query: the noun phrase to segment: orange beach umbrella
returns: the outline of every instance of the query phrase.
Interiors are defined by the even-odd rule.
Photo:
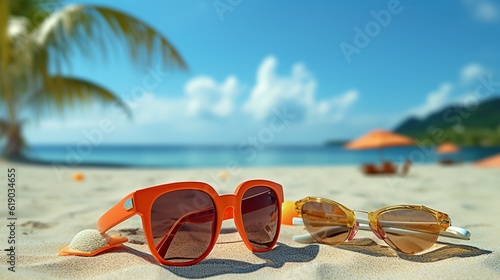
[[[373,130],[367,134],[346,144],[345,148],[354,150],[359,149],[380,149],[380,158],[382,158],[383,148],[389,147],[402,146],[408,146],[414,144],[414,140],[406,136],[400,135],[389,131],[381,130]]]
[[[500,154],[499,154],[492,156],[478,161],[474,163],[476,166],[485,167],[500,167]]]
[[[373,130],[367,134],[346,144],[345,148],[350,149],[372,149],[389,147],[402,146],[408,146],[414,144],[414,140],[406,136],[400,135],[389,131],[381,130]]]
[[[447,154],[456,153],[460,151],[460,148],[456,145],[450,142],[446,142],[437,147],[436,154]]]

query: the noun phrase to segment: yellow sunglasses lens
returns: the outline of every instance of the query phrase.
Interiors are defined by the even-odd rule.
[[[334,245],[342,243],[349,237],[349,228],[347,225],[347,215],[337,206],[332,204],[317,202],[305,202],[302,208],[302,216],[304,224],[307,230],[317,242]]]
[[[385,242],[393,248],[407,254],[414,254],[425,250],[431,247],[437,240],[440,232],[439,224],[435,216],[429,212],[420,210],[404,209],[397,210],[393,210],[382,213],[378,218],[378,226],[382,228],[385,234]]]

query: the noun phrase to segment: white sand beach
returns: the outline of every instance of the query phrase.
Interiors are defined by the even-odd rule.
[[[500,213],[500,170],[481,168],[466,164],[449,167],[430,165],[415,166],[407,177],[364,177],[355,166],[329,167],[245,168],[229,175],[225,182],[217,178],[222,169],[140,169],[78,168],[73,170],[83,172],[85,180],[78,182],[72,180],[69,171],[59,179],[51,166],[24,165],[0,162],[3,191],[0,197],[2,223],[7,224],[7,168],[16,167],[16,261],[15,272],[9,271],[8,257],[4,251],[1,258],[0,279],[162,279],[185,278],[295,279],[362,278],[400,279],[404,278],[477,279],[500,279],[500,225],[498,217]],[[199,264],[187,267],[167,267],[159,265],[150,254],[144,239],[140,217],[136,216],[110,230],[126,236],[131,240],[120,248],[91,257],[58,256],[58,250],[69,243],[76,233],[94,227],[98,218],[127,194],[137,189],[168,182],[181,181],[204,181],[213,185],[219,193],[232,193],[239,183],[255,177],[276,181],[284,186],[285,200],[297,200],[309,195],[326,197],[337,201],[353,209],[374,210],[394,204],[422,204],[449,214],[453,225],[466,228],[472,233],[470,241],[443,238],[427,253],[414,256],[398,254],[369,231],[360,231],[352,242],[337,246],[295,243],[292,239],[293,235],[307,233],[302,226],[283,226],[277,246],[268,253],[255,254],[248,250],[230,223],[226,222],[217,244],[207,258]],[[8,248],[8,227],[2,225],[0,232],[1,248]]]

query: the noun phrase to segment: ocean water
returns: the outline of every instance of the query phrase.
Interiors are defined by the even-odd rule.
[[[433,148],[407,147],[388,148],[381,150],[361,150],[355,151],[336,146],[290,146],[246,147],[240,148],[236,146],[126,146],[86,146],[81,147],[69,145],[47,146],[30,146],[26,154],[31,159],[44,162],[64,164],[69,166],[97,165],[143,167],[174,167],[178,168],[199,167],[254,166],[292,166],[359,165],[365,163],[379,163],[382,159],[400,163],[408,158],[413,162],[419,164],[435,163],[439,158],[450,158],[467,162],[475,161],[494,154],[500,153],[500,147],[485,148],[467,147],[462,149],[460,153],[443,156],[436,155]]]

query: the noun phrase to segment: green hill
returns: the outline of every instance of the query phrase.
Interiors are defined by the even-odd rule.
[[[409,118],[404,121],[393,130],[394,132],[406,135],[419,140],[438,144],[448,140],[460,145],[487,146],[496,145],[500,145],[500,97],[496,97],[482,102],[475,106],[469,106],[457,105],[449,106],[433,113],[421,119],[413,117]]]

